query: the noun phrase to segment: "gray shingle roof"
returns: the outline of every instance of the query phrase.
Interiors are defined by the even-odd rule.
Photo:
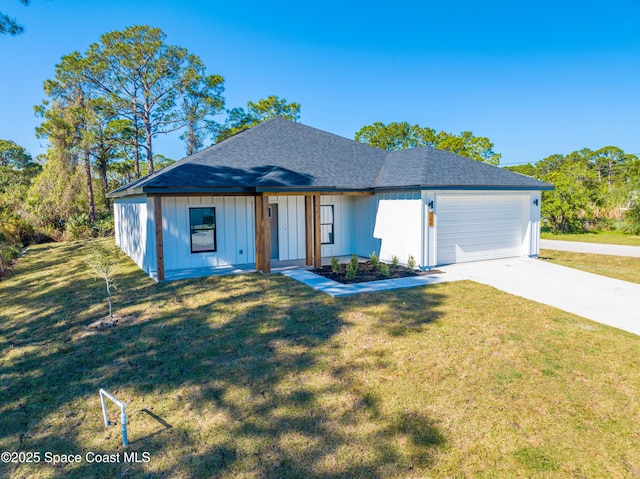
[[[551,185],[502,169],[430,147],[389,152],[281,118],[274,118],[242,132],[220,143],[185,158],[166,168],[112,192],[110,196],[123,196],[143,192],[176,192],[237,191],[284,190],[329,191],[370,190],[375,188],[446,187],[469,187],[531,189],[550,189]]]
[[[552,186],[532,178],[449,152],[427,146],[419,148],[389,152],[382,170],[376,182],[375,186],[379,188],[386,188],[416,186],[423,188],[443,188],[468,187],[534,189],[547,189]]]

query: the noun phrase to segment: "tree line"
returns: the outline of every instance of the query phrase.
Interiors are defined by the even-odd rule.
[[[555,186],[555,190],[543,193],[541,212],[545,226],[555,232],[563,233],[619,229],[627,233],[636,235],[640,234],[640,159],[634,154],[627,153],[615,146],[606,146],[595,151],[587,148],[565,154],[554,154],[539,161],[535,164],[529,164],[505,167],[509,170],[548,182]]]

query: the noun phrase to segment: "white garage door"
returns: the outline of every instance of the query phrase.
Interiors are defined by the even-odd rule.
[[[528,195],[437,195],[436,209],[437,219],[437,264],[445,264],[519,256],[523,254],[523,241],[528,223]]]

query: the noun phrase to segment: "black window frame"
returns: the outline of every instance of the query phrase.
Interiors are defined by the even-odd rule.
[[[217,228],[216,207],[210,206],[204,206],[198,207],[188,208],[189,223],[190,229],[190,250],[191,254],[205,253],[217,251]],[[212,210],[213,214],[213,222],[212,227],[208,228],[200,228],[196,229],[192,224],[192,219],[191,210],[202,210],[204,209],[208,209]],[[194,232],[199,231],[208,231],[213,229],[213,249],[200,250],[194,251],[193,248],[193,236]]]
[[[323,223],[322,218],[320,223],[321,233],[320,235],[321,239],[321,245],[335,245],[335,210],[334,205],[320,205],[321,213],[321,218],[323,217],[322,212],[322,208],[331,208],[331,213],[332,223]],[[329,234],[330,242],[323,242],[322,239],[324,235],[322,233],[324,226],[330,226],[331,230]]]

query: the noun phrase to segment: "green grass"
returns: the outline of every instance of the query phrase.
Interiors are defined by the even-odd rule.
[[[633,246],[640,246],[640,236],[632,236],[616,231],[603,231],[599,232],[582,233],[566,234],[557,234],[546,232],[541,233],[541,238],[544,239],[582,242],[606,244],[624,245]]]
[[[102,283],[93,279],[80,259],[89,252],[86,242],[32,246],[0,288],[0,451],[32,451],[81,454],[91,451],[111,454],[122,451],[119,427],[103,428],[97,389],[105,387],[128,404],[130,450],[151,453],[149,464],[0,464],[0,477],[23,478],[66,477],[269,478],[634,477],[640,468],[640,337],[468,281],[334,299],[279,275],[228,276],[155,284],[123,256],[117,272],[119,286],[114,298],[117,313],[136,318],[99,331],[89,326],[107,313]]]
[[[543,249],[540,253],[540,258],[550,262],[601,275],[622,280],[636,283],[640,283],[640,258],[608,255],[603,255],[569,252]]]

